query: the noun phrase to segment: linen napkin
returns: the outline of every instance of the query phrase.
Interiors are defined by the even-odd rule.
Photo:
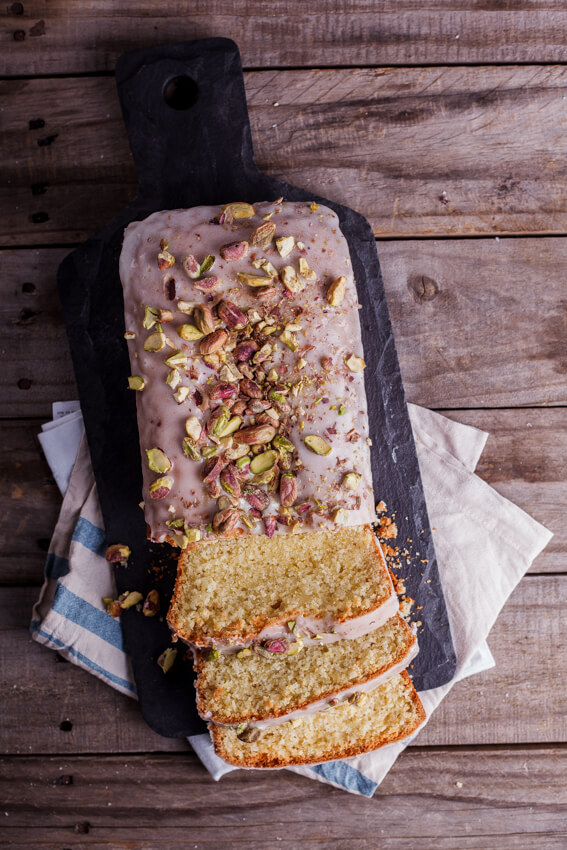
[[[457,681],[495,665],[485,640],[509,595],[553,534],[473,474],[488,436],[482,431],[453,421],[412,404],[409,409],[457,660],[454,679],[445,686],[419,693],[428,718]],[[135,686],[128,657],[124,654],[120,624],[105,613],[101,597],[115,595],[113,572],[104,559],[106,541],[86,439],[82,437],[77,451],[65,438],[71,416],[74,430],[79,419],[74,408],[47,429],[51,439],[42,443],[57,482],[69,481],[48,554],[44,585],[34,610],[31,631],[35,640],[57,650],[67,658],[127,694],[135,697]],[[374,752],[346,760],[287,769],[354,793],[371,797],[412,737],[404,742],[388,745]],[[190,744],[214,779],[234,769],[215,754],[208,734],[189,737]],[[61,452],[62,444],[70,448]]]

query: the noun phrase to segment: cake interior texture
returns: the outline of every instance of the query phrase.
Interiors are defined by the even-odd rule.
[[[201,653],[197,664],[198,678],[196,683],[198,707],[202,716],[218,723],[233,724],[282,716],[344,690],[361,685],[382,674],[406,657],[417,641],[410,628],[399,615],[395,615],[373,633],[351,640],[343,640],[330,645],[315,645],[303,647],[296,655],[272,653],[267,656],[252,652],[241,657],[236,654],[222,654],[207,661],[208,652]]]
[[[198,645],[207,645],[207,638],[249,639],[272,623],[284,623],[300,615],[333,618],[340,622],[374,610],[390,598],[392,591],[389,575],[377,542],[369,526],[345,528],[334,532],[307,532],[270,539],[263,535],[251,535],[220,540],[211,544],[198,544],[183,551],[180,557],[176,587],[168,615],[170,626],[181,637]]]
[[[231,764],[242,767],[274,768],[297,764],[310,764],[351,757],[405,738],[418,728],[425,719],[425,711],[406,671],[382,683],[360,703],[342,702],[336,707],[307,716],[298,724],[288,723],[263,730],[255,740],[240,741],[237,728],[211,724],[212,738],[216,753]]]

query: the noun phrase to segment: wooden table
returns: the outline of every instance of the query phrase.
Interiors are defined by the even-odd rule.
[[[289,0],[86,2],[78,0],[6,0],[2,22],[1,122],[4,130],[0,213],[2,288],[1,448],[2,456],[0,580],[3,700],[0,827],[3,845],[21,848],[299,848],[546,848],[567,848],[567,692],[564,686],[567,639],[562,620],[567,599],[567,428],[567,65],[567,10],[560,0],[500,3],[438,0],[432,12],[414,0],[359,0],[301,5]],[[127,48],[212,35],[231,36],[241,47],[254,141],[259,164],[266,171],[362,211],[375,230],[408,398],[492,433],[477,471],[484,479],[555,532],[554,538],[509,600],[489,639],[497,668],[457,685],[415,744],[405,752],[371,801],[287,773],[238,772],[214,784],[183,741],[161,738],[145,726],[136,704],[31,641],[27,629],[60,499],[35,437],[53,401],[77,397],[56,291],[55,270],[63,256],[122,207],[135,191],[135,177],[111,75],[117,57]]]

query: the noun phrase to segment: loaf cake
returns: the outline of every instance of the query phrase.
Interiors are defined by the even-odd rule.
[[[184,547],[194,541],[255,532],[271,535],[368,524],[374,520],[368,426],[358,305],[348,248],[334,212],[318,204],[281,202],[241,204],[158,212],[126,228],[120,263],[131,370],[129,385],[136,393],[146,521],[150,538]]]
[[[272,538],[260,535],[222,539],[213,545],[196,544],[185,548],[179,559],[176,585],[167,619],[175,634],[192,645],[217,647],[232,646],[244,647],[253,642],[275,637],[289,637],[288,622],[293,621],[307,643],[315,639],[330,642],[368,633],[382,624],[398,610],[398,601],[379,545],[370,527],[342,528],[332,533],[322,531]]]
[[[211,724],[211,733],[215,750],[226,762],[239,767],[275,768],[301,764],[310,764],[352,757],[403,739],[414,733],[425,720],[425,712],[406,671],[385,681],[369,694],[360,694],[348,698],[336,706],[287,723],[263,730],[248,727],[244,724],[237,728]]]
[[[265,728],[299,718],[374,689],[382,682],[405,669],[417,652],[417,639],[402,617],[396,615],[375,631],[362,637],[329,644],[305,646],[295,621],[290,623],[289,638],[272,640],[245,649],[220,652],[201,651],[196,654],[196,678],[197,708],[202,718],[219,724],[236,726],[243,722],[252,727]]]

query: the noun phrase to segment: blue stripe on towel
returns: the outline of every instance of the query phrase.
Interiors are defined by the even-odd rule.
[[[368,797],[372,797],[378,785],[366,777],[354,768],[342,761],[336,761],[310,767],[312,771],[328,781],[333,782],[345,788],[346,790],[356,792]]]
[[[67,651],[87,667],[100,674],[110,681],[118,685],[136,695],[136,688],[131,682],[120,677],[101,667],[95,662],[73,647],[66,644],[54,636],[47,633],[40,628],[36,628],[36,632],[43,637],[58,647]]]
[[[72,540],[79,543],[86,548],[98,555],[104,557],[106,546],[106,536],[104,530],[99,528],[83,517],[79,517],[72,536]]]
[[[64,586],[58,582],[53,603],[52,610],[74,623],[91,632],[123,652],[122,632],[119,620],[113,618],[103,610],[97,608],[90,603],[73,593]]]
[[[58,579],[68,574],[70,569],[68,559],[57,555],[53,553],[49,553],[47,557],[44,569],[44,574],[46,578],[54,579]]]

